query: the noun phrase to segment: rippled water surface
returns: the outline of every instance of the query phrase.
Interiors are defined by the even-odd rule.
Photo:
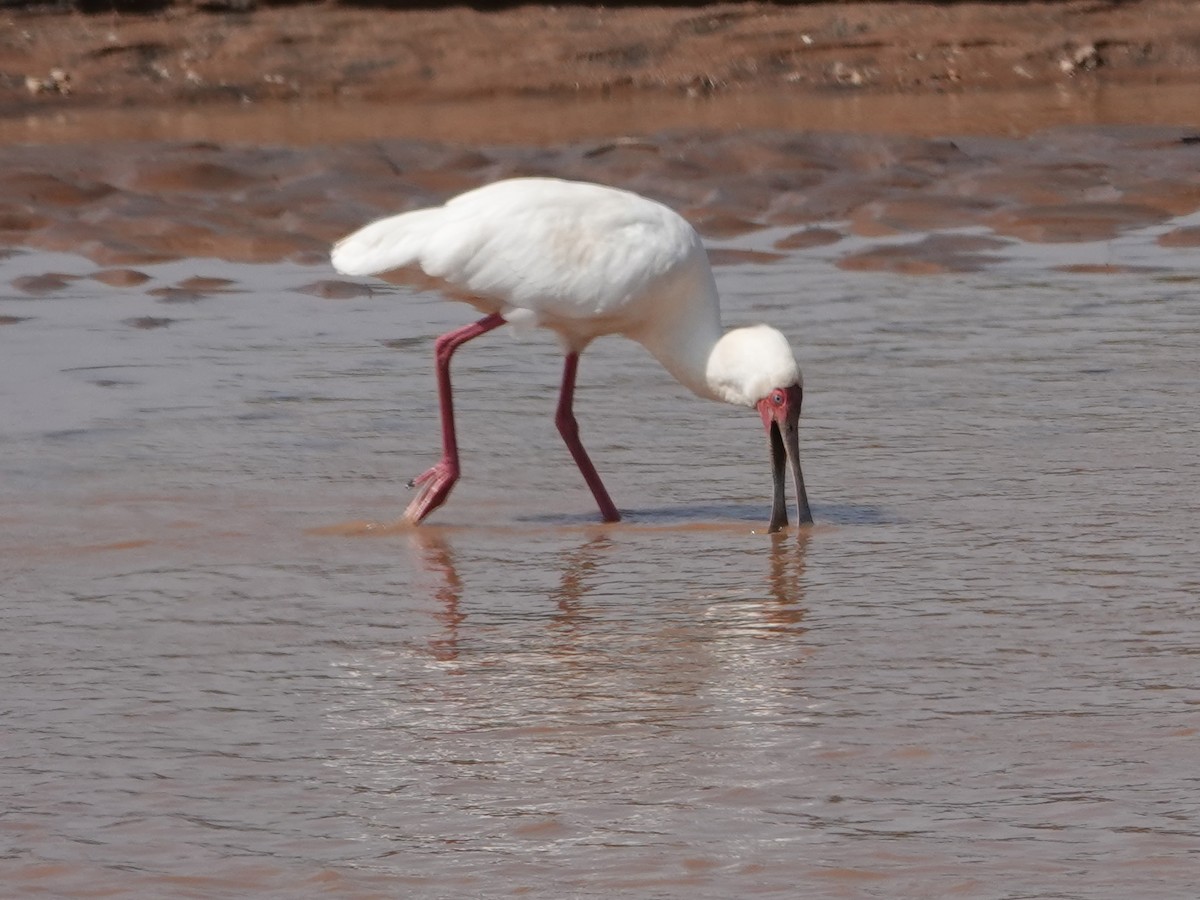
[[[551,422],[559,362],[552,342],[494,333],[461,350],[456,369],[465,475],[448,505],[420,530],[388,526],[408,502],[404,482],[437,457],[431,339],[471,316],[468,308],[397,289],[337,300],[308,289],[327,269],[191,261],[152,268],[148,286],[122,290],[82,277],[47,295],[0,292],[0,570],[5,788],[1,873],[13,895],[567,897],[1189,897],[1200,891],[1200,628],[1196,625],[1200,320],[1195,261],[1181,250],[1154,273],[1065,275],[1054,264],[1149,250],[1138,243],[1020,249],[985,273],[915,278],[840,272],[816,251],[719,271],[729,323],[768,319],[795,338],[805,375],[804,461],[817,527],[768,537],[769,455],[755,413],[691,399],[633,344],[600,341],[583,358],[578,408],[585,439],[627,521],[604,527]],[[77,258],[23,253],[0,263],[0,284],[30,273],[91,274],[97,267]],[[193,276],[231,279],[197,292],[172,287]]]

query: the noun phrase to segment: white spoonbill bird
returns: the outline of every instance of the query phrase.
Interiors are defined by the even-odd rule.
[[[604,186],[546,178],[518,178],[496,182],[456,196],[442,206],[412,211],[374,221],[334,244],[331,263],[343,275],[363,276],[413,266],[453,287],[486,316],[475,323],[440,336],[435,347],[444,454],[439,462],[409,483],[420,490],[405,511],[405,519],[417,524],[445,501],[460,474],[449,368],[453,352],[462,344],[507,322],[540,326],[557,333],[566,355],[555,422],[607,522],[621,518],[582,444],[572,407],[579,355],[596,337],[617,333],[640,343],[682,384],[699,396],[758,409],[767,432],[775,487],[769,532],[788,525],[784,469],[790,456],[800,524],[812,522],[799,459],[798,427],[803,393],[801,374],[787,340],[775,329],[761,325],[722,332],[716,287],[700,237],[680,215],[663,205],[633,193]]]

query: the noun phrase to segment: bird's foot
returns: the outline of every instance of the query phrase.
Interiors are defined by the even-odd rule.
[[[408,486],[418,488],[418,493],[405,510],[404,519],[414,525],[419,523],[445,501],[459,476],[458,466],[451,460],[443,459],[428,470],[408,482]]]

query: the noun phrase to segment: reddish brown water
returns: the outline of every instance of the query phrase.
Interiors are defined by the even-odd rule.
[[[448,505],[420,530],[384,526],[407,502],[403,483],[435,458],[437,433],[429,360],[433,336],[469,317],[466,308],[402,290],[327,300],[306,287],[332,275],[324,266],[239,266],[197,259],[148,268],[145,285],[114,288],[85,276],[38,294],[24,276],[95,274],[81,258],[28,252],[0,261],[0,313],[0,592],[3,615],[4,891],[15,896],[654,897],[1190,897],[1200,891],[1200,786],[1195,775],[1200,716],[1194,524],[1200,519],[1198,270],[1194,250],[1155,243],[1194,215],[1093,243],[1006,244],[984,271],[916,278],[839,269],[846,243],[718,270],[730,323],[769,319],[796,339],[807,383],[803,442],[816,528],[767,537],[768,455],[755,413],[690,399],[636,347],[612,339],[585,356],[578,404],[584,436],[628,521],[603,527],[551,423],[559,360],[550,341],[495,334],[463,349],[456,364],[465,476]],[[864,252],[913,242],[911,236],[845,239]],[[732,247],[768,251],[777,233],[755,232]]]
[[[151,108],[71,109],[0,119],[0,141],[47,143],[114,140],[195,140],[252,143],[319,144],[395,137],[488,144],[531,144],[697,128],[728,130],[775,129],[931,136],[974,134],[1020,136],[1058,125],[1197,125],[1195,92],[1193,84],[1066,84],[1038,90],[902,95],[847,90],[824,93],[781,91],[732,92],[683,100],[669,92],[599,98],[585,95],[565,101],[560,97],[502,96],[473,101],[389,104],[338,102]]]

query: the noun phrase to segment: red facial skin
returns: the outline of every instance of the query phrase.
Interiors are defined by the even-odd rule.
[[[802,388],[798,384],[785,388],[775,388],[765,397],[757,402],[757,408],[763,421],[764,427],[769,428],[773,421],[782,427],[790,416],[796,421],[799,417],[803,396]]]

